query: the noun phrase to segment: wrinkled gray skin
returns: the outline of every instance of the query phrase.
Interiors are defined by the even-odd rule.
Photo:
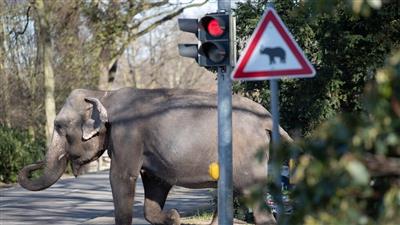
[[[167,212],[162,211],[168,193],[173,185],[191,188],[215,188],[217,183],[210,178],[208,171],[210,163],[217,162],[217,110],[215,94],[186,90],[171,89],[141,90],[125,88],[115,91],[107,91],[73,90],[55,120],[55,128],[45,161],[26,166],[20,171],[19,182],[24,188],[35,191],[48,188],[58,180],[66,169],[67,162],[70,161],[75,175],[79,174],[80,166],[95,160],[108,148],[111,159],[110,179],[115,209],[115,222],[119,225],[131,224],[136,179],[141,174],[145,191],[145,202],[144,211],[145,217],[151,224],[181,224],[178,212],[174,209]],[[234,95],[233,102],[233,176],[235,193],[243,193],[246,188],[258,180],[266,178],[265,162],[261,164],[254,159],[255,153],[261,149],[265,149],[264,161],[268,159],[269,133],[272,127],[271,117],[267,110],[251,100]],[[255,210],[256,224],[266,224],[270,217]],[[32,180],[28,178],[31,171],[43,168],[43,176]],[[291,139],[282,128],[281,135],[286,141]],[[213,223],[217,223],[215,214]]]

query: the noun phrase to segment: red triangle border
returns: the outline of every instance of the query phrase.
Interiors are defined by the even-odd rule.
[[[252,38],[249,45],[245,50],[245,54],[242,59],[240,59],[238,64],[232,74],[232,79],[254,80],[273,79],[284,77],[312,77],[315,75],[315,71],[313,67],[309,64],[301,50],[295,42],[288,30],[284,26],[283,22],[281,21],[279,17],[273,9],[269,8],[264,15],[261,24],[257,28],[255,35]],[[244,73],[244,69],[252,55],[254,50],[263,34],[267,26],[271,22],[274,24],[279,33],[295,57],[298,61],[302,68],[298,69],[277,70],[269,71],[245,72]]]

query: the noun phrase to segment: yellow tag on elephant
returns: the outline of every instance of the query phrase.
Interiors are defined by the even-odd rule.
[[[213,164],[212,162],[209,166],[209,173],[210,177],[214,180],[218,180],[219,178],[219,167],[218,163],[213,162]]]

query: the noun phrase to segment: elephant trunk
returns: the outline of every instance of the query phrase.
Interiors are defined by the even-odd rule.
[[[20,170],[18,177],[18,183],[26,189],[33,191],[39,191],[47,188],[54,184],[63,174],[67,166],[67,158],[65,155],[64,145],[60,137],[54,132],[53,139],[46,156],[46,161],[40,161],[30,165],[26,166]],[[32,171],[38,170],[43,168],[43,174],[39,177],[35,179],[28,179]]]

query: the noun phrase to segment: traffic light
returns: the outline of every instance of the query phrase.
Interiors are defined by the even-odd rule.
[[[198,50],[200,55],[204,57],[199,57],[199,64],[201,65],[213,67],[216,66],[231,65],[231,59],[230,54],[232,53],[231,48],[234,45],[231,42],[231,33],[232,28],[231,17],[228,13],[213,13],[206,15],[199,20],[199,39],[201,43]]]
[[[179,19],[178,22],[180,30],[188,32],[194,33],[199,40],[199,44],[179,44],[179,52],[181,56],[194,58],[200,66],[209,67],[214,67],[230,65],[234,66],[234,46],[235,48],[234,39],[234,21],[229,13],[221,12],[223,13],[211,13],[206,15],[198,20],[196,19]]]

